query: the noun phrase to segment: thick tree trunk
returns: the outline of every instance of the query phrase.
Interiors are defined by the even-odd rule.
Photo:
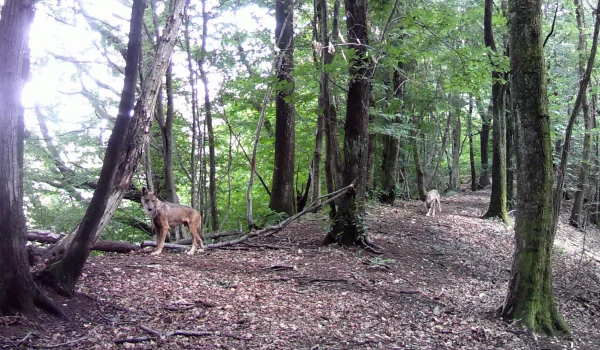
[[[63,292],[68,294],[72,291],[89,253],[89,248],[99,236],[116,211],[125,193],[130,187],[132,177],[141,157],[146,142],[147,142],[158,90],[162,76],[165,74],[182,20],[182,13],[186,0],[175,0],[173,6],[174,10],[167,22],[165,29],[161,38],[150,70],[141,89],[141,94],[133,111],[133,118],[129,117],[131,108],[125,111],[126,120],[130,120],[126,133],[127,147],[121,152],[114,155],[117,162],[115,176],[108,189],[101,190],[99,185],[96,191],[103,191],[108,191],[108,198],[102,201],[94,214],[99,214],[100,218],[95,217],[91,220],[85,220],[71,233],[53,247],[57,260],[61,261],[69,255],[68,259],[71,263],[61,262],[50,266],[45,275],[46,280]],[[87,230],[80,229],[83,225],[88,225]],[[135,92],[135,86],[130,92]],[[79,249],[85,251],[80,254]],[[89,208],[93,208],[91,202]]]
[[[503,318],[522,320],[523,324],[533,331],[540,331],[551,334],[557,331],[568,332],[567,326],[557,309],[552,289],[552,248],[554,239],[553,218],[553,200],[552,196],[553,180],[552,158],[550,128],[543,49],[542,44],[543,36],[542,31],[541,0],[509,0],[509,33],[511,68],[511,93],[516,116],[519,144],[517,159],[518,200],[516,215],[516,242],[508,290],[504,304],[499,311]]]
[[[373,124],[375,120],[375,114],[369,113],[368,137],[367,158],[367,170],[366,191],[369,195],[374,189],[374,180],[375,176],[374,169],[375,156],[376,140],[376,134],[370,131]],[[373,106],[375,103],[372,93],[370,93],[369,101],[369,105]]]
[[[506,199],[506,136],[505,113],[505,89],[501,82],[502,74],[493,67],[492,76],[492,100],[493,122],[493,148],[492,171],[492,188],[489,207],[483,218],[496,217],[506,223],[508,222]],[[485,43],[491,50],[496,51],[492,28],[492,20],[493,0],[486,0],[485,4],[484,25],[484,31]]]
[[[211,101],[210,100],[208,76],[204,68],[206,61],[207,54],[206,47],[206,43],[208,35],[208,22],[209,16],[206,10],[206,0],[202,0],[202,16],[203,20],[202,31],[201,61],[198,62],[200,73],[204,88],[204,102],[206,122],[209,145],[209,189],[210,211],[210,221],[212,231],[218,231],[217,193],[216,192],[216,171],[215,148],[215,140],[213,127]]]
[[[583,115],[585,132],[584,136],[583,145],[582,157],[580,166],[576,193],[569,221],[570,224],[576,227],[582,227],[585,221],[583,211],[584,197],[587,187],[591,146],[591,129],[593,129],[593,123],[588,106],[587,95],[587,91],[583,91],[582,102],[581,101]],[[578,46],[579,58],[579,71],[580,79],[584,78],[586,60],[585,59],[587,44],[587,35],[585,31],[584,9],[580,0],[574,0],[574,4],[576,8],[576,17],[579,34]]]
[[[23,208],[23,186],[24,112],[21,102],[21,94],[24,83],[28,78],[30,65],[29,57],[28,36],[29,30],[34,18],[35,11],[32,2],[21,0],[5,0],[0,17],[0,80],[0,151],[0,197],[2,201],[0,209],[0,316],[31,312],[34,305],[60,315],[65,316],[37,287],[30,272],[25,246],[26,229]]]
[[[294,105],[291,99],[294,88],[293,72],[294,68],[293,59],[294,55],[293,26],[293,0],[276,0],[276,24],[275,37],[279,50],[277,69],[278,80],[281,85],[276,94],[276,110],[275,145],[274,167],[271,198],[269,207],[276,212],[283,212],[291,216],[294,212],[295,199],[293,182],[294,178],[295,154],[295,114]]]
[[[345,246],[358,244],[371,248],[364,222],[364,207],[366,196],[366,179],[367,169],[369,108],[371,87],[370,77],[371,71],[371,63],[366,48],[368,44],[367,21],[367,0],[346,0],[346,18],[349,47],[355,50],[355,55],[351,61],[350,70],[351,78],[348,91],[344,140],[344,168],[343,177],[344,185],[355,184],[354,189],[345,195],[339,203],[336,214],[332,221],[332,226],[325,239],[324,244],[335,242]]]

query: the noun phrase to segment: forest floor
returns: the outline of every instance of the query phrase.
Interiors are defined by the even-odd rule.
[[[70,318],[68,323],[39,312],[27,317],[0,317],[0,347],[75,349],[216,349],[546,349],[600,349],[600,230],[588,230],[586,235],[566,224],[567,214],[562,218],[554,250],[554,286],[557,303],[572,332],[572,339],[546,337],[525,332],[518,323],[507,323],[496,317],[495,312],[505,297],[513,248],[513,230],[496,221],[479,219],[487,208],[490,191],[464,192],[442,198],[442,213],[427,218],[421,201],[399,201],[393,206],[369,206],[367,222],[374,241],[385,248],[385,254],[375,255],[361,249],[343,249],[336,245],[321,246],[329,222],[322,216],[307,217],[272,236],[225,249],[207,250],[190,257],[180,252],[168,251],[160,257],[150,256],[148,250],[127,254],[107,254],[89,259],[73,299],[52,296],[66,311]],[[568,212],[569,201],[563,209]]]

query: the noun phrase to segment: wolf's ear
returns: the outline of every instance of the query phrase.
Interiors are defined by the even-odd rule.
[[[146,187],[143,187],[142,190],[142,194],[145,195],[149,192],[148,191]]]

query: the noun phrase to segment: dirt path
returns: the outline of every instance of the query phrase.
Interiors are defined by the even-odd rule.
[[[600,242],[598,231],[588,232],[585,243],[593,258],[581,257],[583,234],[567,226],[561,226],[555,248],[554,267],[555,289],[559,306],[573,332],[573,341],[527,335],[517,324],[508,324],[494,316],[494,311],[502,302],[506,289],[513,246],[513,232],[498,222],[478,218],[487,208],[489,191],[442,198],[442,213],[433,218],[424,216],[425,210],[420,202],[399,202],[393,207],[376,205],[368,209],[367,223],[375,241],[386,249],[384,255],[373,255],[359,249],[344,250],[337,246],[320,246],[328,221],[321,217],[308,218],[274,236],[232,249],[205,251],[193,257],[171,252],[156,258],[144,252],[127,255],[106,255],[89,260],[75,299],[61,300],[72,320],[68,324],[45,316],[0,318],[0,346],[11,347],[53,346],[57,348],[104,349],[112,348],[165,349],[521,349],[600,349],[600,270],[599,266]]]

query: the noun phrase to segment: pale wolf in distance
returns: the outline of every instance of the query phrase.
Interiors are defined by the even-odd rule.
[[[142,193],[141,203],[144,210],[151,219],[157,235],[157,249],[151,255],[158,255],[162,253],[165,241],[169,228],[185,225],[188,229],[192,237],[192,248],[187,254],[194,255],[197,245],[197,240],[199,239],[201,248],[204,248],[201,222],[201,214],[192,207],[184,205],[171,203],[159,200],[154,192],[150,192],[144,186]]]
[[[428,210],[426,216],[435,216],[435,205],[437,202],[439,212],[441,212],[440,195],[438,191],[434,189],[428,192],[426,197],[425,204]]]

